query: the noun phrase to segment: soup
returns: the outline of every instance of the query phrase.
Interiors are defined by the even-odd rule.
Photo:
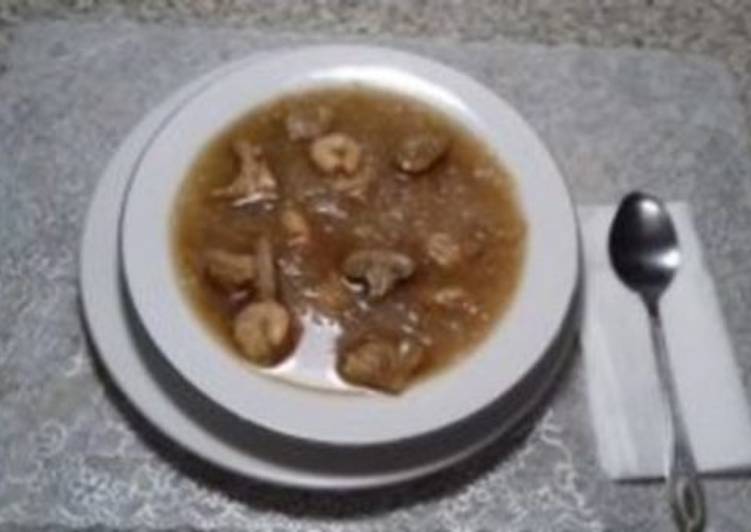
[[[438,110],[403,95],[356,86],[350,86],[290,94],[252,111],[212,140],[195,161],[181,189],[174,211],[174,254],[180,280],[187,298],[205,323],[234,353],[261,367],[273,367],[294,356],[305,325],[304,316],[336,325],[338,335],[330,356],[341,378],[350,383],[396,394],[417,380],[457,360],[483,339],[510,304],[520,279],[525,254],[526,226],[511,177],[482,141]]]

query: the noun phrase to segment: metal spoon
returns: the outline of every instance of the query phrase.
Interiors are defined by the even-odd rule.
[[[659,199],[640,192],[633,192],[625,197],[620,204],[611,228],[609,240],[609,251],[612,264],[621,281],[642,298],[649,315],[651,334],[664,401],[669,411],[670,451],[667,473],[667,489],[675,521],[681,531],[694,532],[704,530],[705,514],[703,492],[697,476],[695,461],[687,436],[686,429],[677,396],[676,387],[669,364],[665,338],[659,308],[659,299],[671,282],[679,267],[681,260],[679,243],[671,218],[664,205]]]

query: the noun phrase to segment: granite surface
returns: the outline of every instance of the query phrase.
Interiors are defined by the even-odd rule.
[[[0,5],[0,48],[12,38],[12,29],[30,21],[42,19],[63,19],[81,21],[137,21],[142,23],[178,26],[200,23],[274,32],[319,33],[330,35],[354,35],[440,38],[451,41],[500,42],[506,40],[525,43],[559,44],[570,43],[600,47],[626,47],[669,50],[680,53],[695,53],[716,59],[728,65],[738,81],[747,120],[751,117],[751,3],[747,0],[405,0],[317,0],[313,1],[279,0],[1,0]]]
[[[668,530],[671,524],[659,485],[617,485],[605,479],[597,464],[587,410],[584,376],[578,359],[562,381],[557,394],[529,434],[521,434],[513,445],[494,446],[455,469],[406,486],[363,494],[316,496],[227,476],[190,457],[147,425],[97,367],[83,337],[76,299],[76,255],[86,206],[103,167],[122,138],[147,110],[181,84],[211,67],[255,50],[317,40],[222,27],[145,25],[137,22],[26,22],[14,28],[0,84],[0,352],[0,530],[64,530],[70,528],[268,530],[478,530],[497,531]],[[747,147],[749,138],[733,77],[718,62],[660,52],[494,44],[468,44],[380,38],[376,41],[423,52],[469,72],[515,103],[550,146],[571,183],[578,203],[611,201],[632,187],[645,187],[664,196],[691,202],[743,372],[747,393],[751,387],[751,163]],[[751,520],[751,480],[724,478],[706,482],[713,531],[746,531]]]

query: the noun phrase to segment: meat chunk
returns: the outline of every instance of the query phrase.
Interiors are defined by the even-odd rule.
[[[393,393],[397,393],[403,390],[420,365],[423,359],[424,351],[415,344],[406,340],[395,342],[379,339],[370,339],[351,349],[344,352],[339,361],[339,372],[342,378],[352,383],[370,387]]]
[[[315,140],[310,147],[310,156],[316,167],[327,174],[339,174],[352,175],[356,172],[360,165],[362,153],[362,148],[356,141],[349,136],[342,133],[331,133]]]
[[[448,151],[449,143],[448,138],[443,135],[435,133],[419,133],[407,137],[400,142],[394,156],[394,162],[399,169],[409,174],[418,174],[426,172],[436,165]]]
[[[351,280],[364,283],[366,286],[368,297],[375,299],[381,298],[394,288],[397,283],[410,277],[415,272],[415,263],[409,256],[395,251],[384,249],[372,249],[352,252],[345,260],[343,266],[344,275]]]
[[[262,149],[246,140],[239,140],[233,143],[233,149],[240,163],[240,169],[234,180],[226,187],[214,190],[212,195],[218,198],[231,200],[234,206],[241,206],[254,203],[274,200],[278,198],[277,183],[263,154]]]
[[[273,365],[281,361],[286,353],[284,348],[288,341],[290,329],[290,316],[285,307],[274,301],[251,302],[235,318],[233,328],[233,335],[244,356],[254,363],[265,366]]]
[[[311,239],[311,230],[307,221],[300,211],[292,207],[288,207],[281,213],[281,222],[284,229],[289,238],[289,244],[295,246],[307,245]]]
[[[262,236],[256,241],[255,258],[257,270],[256,286],[259,299],[264,300],[273,300],[276,296],[276,276],[272,245],[268,237]]]
[[[462,251],[458,242],[447,233],[434,233],[427,239],[426,246],[426,252],[430,259],[438,265],[444,268],[449,268],[458,264],[462,257]]]
[[[333,121],[334,115],[331,109],[322,105],[312,107],[301,107],[290,111],[286,117],[285,124],[288,136],[293,141],[308,141],[319,137],[330,131]]]
[[[206,272],[210,279],[224,289],[231,290],[239,288],[249,284],[255,278],[256,272],[256,266],[255,259],[252,255],[246,254],[238,254],[218,249],[214,249],[206,252],[204,259],[205,263]]]

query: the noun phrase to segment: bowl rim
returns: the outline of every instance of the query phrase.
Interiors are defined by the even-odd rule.
[[[201,393],[235,414],[275,432],[320,443],[339,445],[376,445],[418,437],[448,427],[500,398],[531,370],[557,333],[573,296],[578,272],[578,230],[570,192],[550,153],[534,131],[509,103],[465,74],[429,59],[397,50],[359,45],[321,45],[272,52],[260,59],[216,78],[188,101],[158,129],[135,164],[126,196],[120,230],[120,252],[124,279],[130,299],[146,331],[172,366]],[[293,91],[356,82],[406,94],[441,109],[483,138],[515,178],[518,198],[528,223],[527,261],[514,300],[489,334],[461,363],[414,386],[398,397],[377,394],[339,396],[293,386],[247,368],[237,357],[226,355],[226,348],[210,333],[190,305],[177,280],[171,248],[173,203],[187,170],[208,141],[251,108]]]

